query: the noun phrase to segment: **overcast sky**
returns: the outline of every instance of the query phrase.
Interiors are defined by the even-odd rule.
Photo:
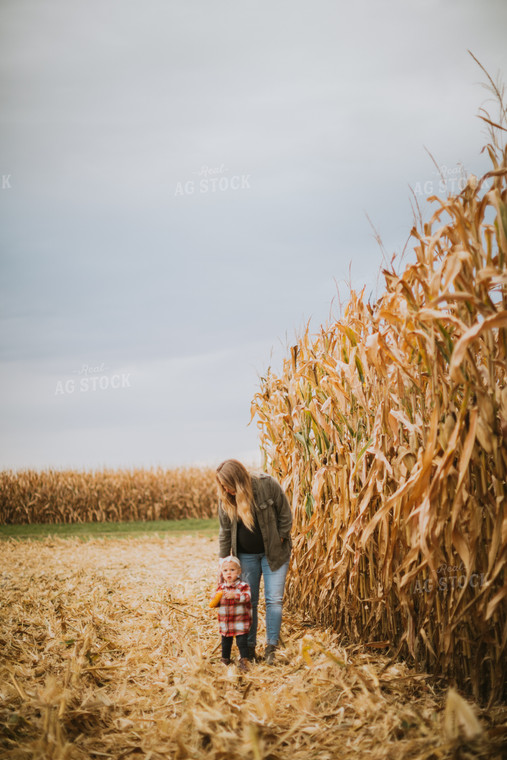
[[[348,282],[374,296],[379,293],[382,255],[368,218],[382,238],[388,256],[402,253],[412,225],[411,187],[428,218],[426,196],[438,191],[441,178],[427,151],[435,158],[451,191],[463,172],[481,174],[490,167],[481,150],[488,136],[477,114],[488,98],[484,76],[466,50],[471,50],[493,77],[507,73],[507,3],[502,0],[268,0],[0,0],[1,126],[0,161],[1,269],[0,468],[173,467],[216,462],[231,456],[255,463],[258,449],[256,424],[249,425],[250,402],[268,365],[279,367],[287,346],[309,319],[313,331],[338,312],[337,292],[346,300]]]

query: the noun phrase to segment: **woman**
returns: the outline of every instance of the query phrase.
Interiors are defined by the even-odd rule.
[[[231,459],[220,464],[216,471],[219,501],[219,557],[226,557],[232,554],[238,557],[241,563],[243,580],[251,587],[252,623],[248,637],[249,660],[255,659],[257,627],[257,611],[261,576],[264,576],[264,588],[266,608],[266,646],[263,659],[269,664],[274,664],[274,653],[278,644],[282,618],[283,593],[291,551],[290,533],[292,524],[292,515],[288,500],[278,482],[267,474],[251,475],[239,461]]]

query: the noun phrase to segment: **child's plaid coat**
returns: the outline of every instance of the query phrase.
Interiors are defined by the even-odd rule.
[[[241,635],[248,632],[250,628],[252,620],[251,601],[251,594],[249,585],[238,579],[232,585],[227,585],[223,582],[219,583],[217,590],[223,590],[224,594],[221,599],[218,609],[218,619],[220,632],[222,636],[234,636]],[[235,597],[232,599],[225,599],[225,592],[235,590]]]

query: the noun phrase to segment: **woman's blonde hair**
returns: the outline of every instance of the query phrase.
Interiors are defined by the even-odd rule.
[[[218,495],[223,509],[231,520],[237,515],[246,527],[250,530],[254,530],[253,500],[252,481],[250,475],[244,466],[238,460],[230,459],[221,463],[216,470],[216,477],[218,489]]]

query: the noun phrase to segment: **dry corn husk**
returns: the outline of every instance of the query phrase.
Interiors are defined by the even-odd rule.
[[[462,736],[466,739],[473,739],[479,736],[482,732],[482,727],[469,703],[460,696],[455,689],[450,688],[447,695],[444,713],[444,733],[446,738],[450,741],[457,739]]]

